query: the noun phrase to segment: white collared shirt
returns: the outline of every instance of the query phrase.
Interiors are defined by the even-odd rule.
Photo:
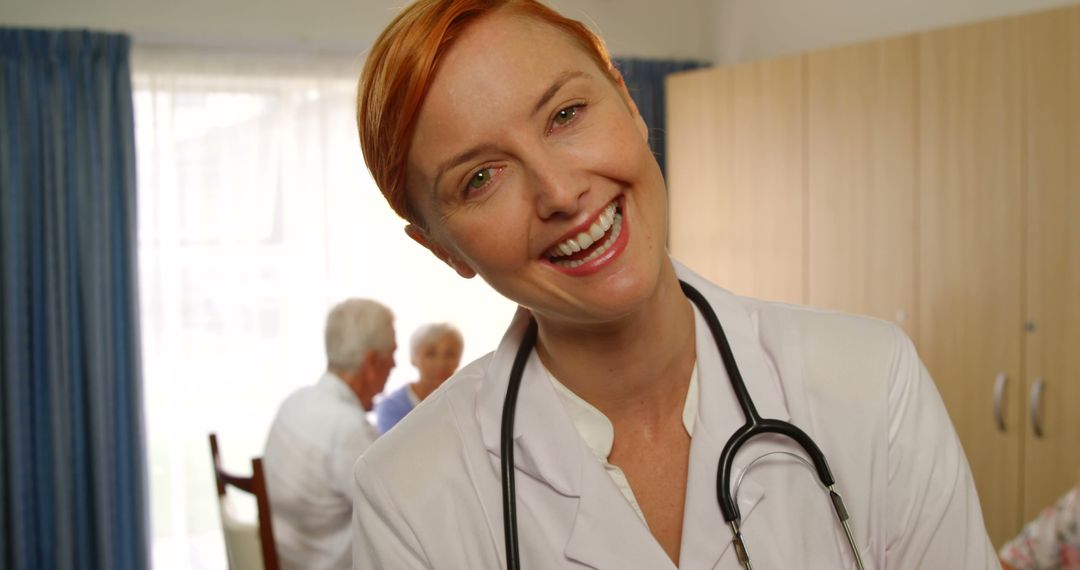
[[[352,469],[356,460],[378,436],[377,431],[367,421],[361,404],[350,388],[334,374],[326,372],[316,384],[299,389],[283,402],[271,426],[263,459],[273,518],[275,540],[283,569],[342,569],[351,567]]]
[[[608,462],[614,441],[614,430],[611,422],[603,413],[562,384],[554,375],[547,371],[548,376],[556,390],[560,400],[582,439],[641,519],[646,520],[625,475],[619,467]],[[693,438],[693,429],[698,413],[698,374],[696,362],[692,372],[683,408],[682,421],[687,434]]]

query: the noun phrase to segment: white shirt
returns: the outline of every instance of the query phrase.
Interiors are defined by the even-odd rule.
[[[760,416],[790,421],[804,430],[825,453],[851,516],[852,529],[867,568],[998,568],[997,560],[987,537],[970,470],[939,395],[909,340],[895,325],[871,319],[736,297],[675,263],[676,274],[702,292],[718,316]],[[520,310],[496,352],[465,367],[358,460],[355,475],[358,491],[354,519],[354,568],[421,569],[503,568],[505,563],[499,458],[502,408],[510,370],[529,317]],[[582,438],[534,351],[524,368],[514,430],[519,542],[522,568],[671,569],[674,565]],[[744,539],[757,568],[853,568],[845,537],[815,476],[800,461],[773,451],[801,452],[790,440],[770,435],[751,440],[735,458],[733,480],[743,476],[737,497]],[[739,569],[716,497],[716,472],[719,454],[732,434],[744,421],[708,327],[695,307],[695,328],[699,401],[690,450],[679,569]]]
[[[570,390],[548,371],[548,375],[558,394],[560,400],[582,439],[618,488],[622,493],[640,518],[644,521],[645,517],[625,475],[619,467],[608,462],[614,442],[614,431],[610,420],[594,406],[586,401]],[[688,435],[693,436],[693,426],[696,420],[698,408],[697,366],[695,362],[691,375],[682,415],[682,423]]]
[[[271,426],[263,459],[273,519],[275,539],[282,567],[309,570],[351,568],[351,561],[352,471],[355,460],[376,440],[377,432],[367,421],[361,404],[350,388],[334,374],[326,372],[317,383],[294,392],[282,404]]]

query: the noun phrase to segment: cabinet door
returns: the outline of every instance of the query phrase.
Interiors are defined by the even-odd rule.
[[[916,145],[915,38],[911,36],[900,39],[869,43],[811,54],[807,63],[808,88],[807,101],[808,127],[807,303],[897,322],[915,338],[915,209]]]
[[[1032,518],[1080,479],[1080,6],[1030,17],[1027,96],[1028,147],[1027,160],[1028,199],[1027,312],[1031,326],[1026,337],[1026,363],[1029,394],[1033,384],[1041,378],[1044,390],[1040,402],[1030,402],[1040,406],[1042,436],[1035,433],[1029,420],[1025,445],[1024,520]]]
[[[990,537],[996,545],[1017,532],[1020,512],[1020,457],[1023,441],[1021,371],[1023,276],[1023,89],[1021,28],[1015,20],[1007,20],[919,35],[919,130],[918,334],[921,354],[943,397],[971,464]],[[1003,374],[1008,380],[1002,403],[1004,429],[999,429],[993,412],[995,378]]]
[[[670,245],[674,256],[717,283],[740,294],[795,303],[804,302],[804,277],[803,60],[801,56],[680,75],[668,80],[668,168],[671,209]]]
[[[679,260],[712,281],[730,288],[736,246],[730,229],[736,217],[733,209],[734,199],[733,157],[732,72],[724,67],[676,74],[668,77],[666,86],[667,108],[666,160],[669,197],[669,243],[672,254]]]

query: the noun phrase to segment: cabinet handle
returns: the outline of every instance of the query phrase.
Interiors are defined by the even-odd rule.
[[[1042,422],[1042,407],[1041,402],[1045,383],[1043,378],[1037,378],[1032,385],[1029,397],[1029,413],[1032,429],[1035,436],[1040,439],[1044,437]]]
[[[999,431],[1004,433],[1006,430],[1005,420],[1003,414],[1003,400],[1005,391],[1008,381],[1008,375],[1002,371],[996,376],[993,393],[993,411],[995,422]]]

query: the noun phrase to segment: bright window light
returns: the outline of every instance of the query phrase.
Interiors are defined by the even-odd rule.
[[[138,168],[138,245],[146,410],[155,569],[226,568],[206,434],[217,431],[228,469],[249,473],[251,457],[261,455],[270,423],[279,403],[293,390],[314,383],[325,368],[321,333],[327,308],[345,297],[370,297],[389,305],[396,314],[398,351],[388,390],[418,378],[408,356],[408,337],[417,326],[430,321],[451,321],[464,331],[465,363],[494,349],[516,308],[478,279],[464,280],[404,235],[403,224],[386,205],[364,166],[355,129],[354,104],[357,64],[335,62],[174,53],[142,49],[133,57]]]

